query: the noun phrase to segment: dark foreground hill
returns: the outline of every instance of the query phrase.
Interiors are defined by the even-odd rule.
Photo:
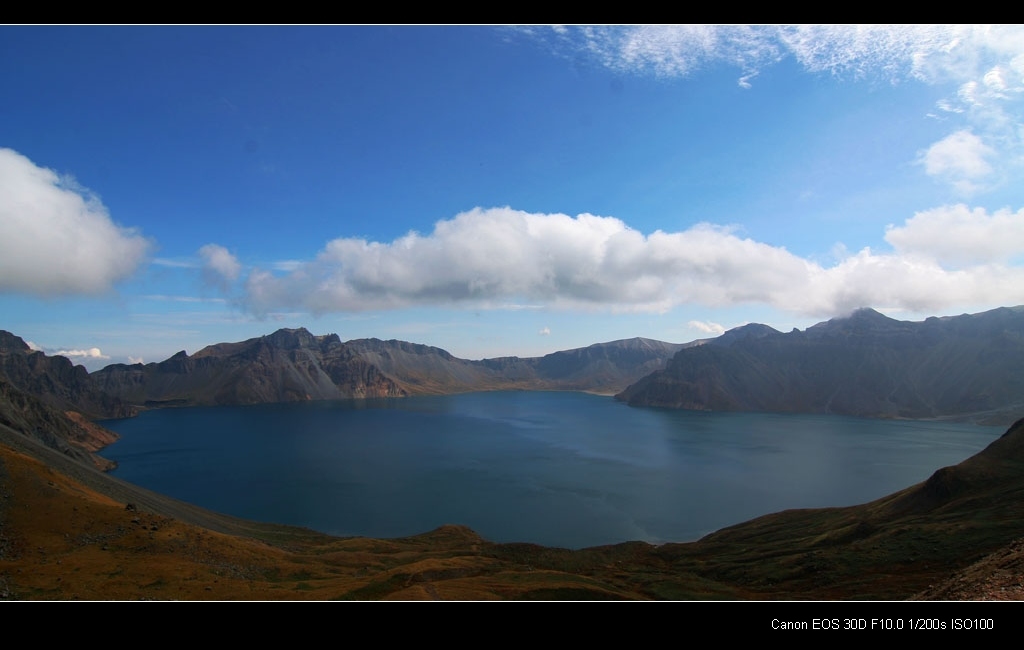
[[[800,331],[782,333],[764,325],[747,325],[730,331],[704,345],[679,351],[663,370],[653,373],[616,396],[631,405],[706,410],[829,413],[868,417],[932,418],[943,417],[969,418],[989,424],[1007,424],[1024,415],[1024,306],[946,318],[930,318],[922,322],[896,321],[868,308]]]
[[[438,394],[500,389],[577,390],[613,393],[661,367],[682,345],[639,338],[598,344],[535,358],[509,357],[476,361],[460,359],[439,348],[393,340],[364,339],[342,342],[336,334],[315,336],[303,329],[290,329],[236,343],[222,343],[206,347],[192,355],[181,352],[162,362],[143,365],[112,364],[90,375],[99,389],[126,402],[142,406],[197,405],[224,405],[353,398],[397,397],[415,394]]]
[[[785,511],[722,530],[693,543],[656,545],[638,542],[576,550],[488,542],[467,528],[451,525],[417,536],[398,539],[335,538],[299,528],[249,522],[203,510],[133,486],[47,447],[13,427],[0,424],[0,599],[204,599],[317,600],[340,599],[672,599],[793,600],[945,598],[953,597],[1022,599],[1020,547],[1012,545],[1024,535],[1024,425],[1021,421],[983,452],[957,466],[939,470],[928,481],[868,504],[842,508]]]

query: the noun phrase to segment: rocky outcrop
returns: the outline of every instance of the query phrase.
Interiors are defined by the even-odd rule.
[[[148,406],[184,405],[228,405],[352,398],[398,397],[407,394],[398,384],[341,342],[337,335],[315,336],[302,328],[280,330],[269,335],[235,343],[223,343],[209,346],[190,356],[183,351],[160,363],[127,365],[115,364],[93,373],[94,380],[103,390],[133,404]]]
[[[851,315],[785,334],[763,325],[750,325],[732,330],[702,346],[679,351],[663,371],[652,373],[616,396],[631,405],[707,410],[831,413],[871,417],[931,418],[940,417],[969,417],[992,424],[1007,424],[1024,414],[1024,380],[1018,371],[1024,361],[1024,308],[1018,307],[947,318],[930,318],[922,322],[895,321],[871,309],[858,310]]]

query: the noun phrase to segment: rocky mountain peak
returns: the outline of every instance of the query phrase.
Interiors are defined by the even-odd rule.
[[[812,337],[826,335],[858,333],[877,333],[892,332],[905,329],[913,324],[890,318],[871,308],[863,307],[855,310],[847,316],[834,318],[807,328],[806,334]]]
[[[315,338],[309,331],[304,328],[291,329],[287,328],[283,328],[263,337],[265,342],[274,347],[285,349],[309,348],[315,346]]]
[[[894,322],[894,320],[869,307],[864,307],[854,310],[845,320],[857,323],[889,323]]]
[[[4,330],[0,330],[0,352],[4,353],[17,352],[29,352],[31,349],[22,338]]]
[[[750,323],[729,330],[709,342],[715,345],[724,346],[730,346],[739,341],[760,339],[772,335],[781,334],[777,330],[767,325],[755,323]]]
[[[295,329],[283,328],[263,337],[264,342],[276,348],[289,350],[302,349],[319,349],[326,345],[337,344],[341,343],[340,339],[337,334],[331,334],[320,336],[313,335],[306,329],[302,327]]]

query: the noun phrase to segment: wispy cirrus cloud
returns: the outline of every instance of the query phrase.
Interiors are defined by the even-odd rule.
[[[147,300],[167,302],[196,303],[226,303],[226,299],[218,297],[208,297],[177,295],[154,294],[147,294],[140,297]]]
[[[739,86],[750,89],[762,71],[788,58],[796,61],[807,73],[831,75],[843,79],[896,84],[910,82],[949,86],[949,94],[939,99],[931,116],[951,120],[956,131],[933,145],[924,156],[928,172],[964,196],[982,189],[981,177],[1007,167],[1024,168],[1024,142],[1020,127],[1024,103],[1024,25],[886,25],[656,25],[638,26],[530,28],[523,32],[551,45],[554,51],[573,58],[584,57],[606,68],[626,74],[641,74],[667,78],[687,77],[712,66],[733,66],[737,71]],[[946,155],[952,149],[966,150],[968,157],[962,165]]]
[[[912,78],[931,83],[985,81],[987,86],[1003,91],[1014,84],[1005,80],[1006,74],[1019,74],[1019,57],[1024,51],[1021,25],[892,25],[676,25],[531,27],[522,30],[534,37],[551,43],[555,51],[573,57],[588,56],[609,69],[668,77],[688,76],[711,65],[730,65],[750,76],[790,56],[809,72],[861,78],[874,77],[896,82]]]
[[[186,258],[176,258],[156,257],[151,260],[151,263],[155,265],[170,268],[185,268],[192,269],[197,268],[201,265],[197,260]]]

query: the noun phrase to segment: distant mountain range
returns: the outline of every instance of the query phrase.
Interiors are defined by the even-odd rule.
[[[1001,308],[982,313],[910,322],[893,320],[871,309],[860,309],[848,317],[833,319],[801,331],[782,333],[764,325],[748,325],[731,330],[704,345],[679,351],[663,370],[652,373],[616,396],[631,405],[703,410],[827,413],[869,417],[929,418],[968,417],[989,424],[1007,424],[1024,415],[1024,307]]]
[[[439,348],[395,340],[361,339],[344,342],[335,334],[315,336],[304,329],[285,329],[247,341],[211,345],[190,356],[183,351],[160,363],[109,366],[90,375],[95,390],[126,403],[147,407],[174,405],[227,405],[329,399],[387,397],[494,390],[574,390],[613,394],[630,405],[705,410],[828,413],[867,417],[930,418],[969,418],[988,424],[1008,424],[1024,414],[1024,306],[919,322],[897,321],[868,308],[801,330],[783,333],[763,324],[749,324],[715,337],[680,345],[636,337],[532,358],[460,359]]]
[[[206,347],[190,356],[183,351],[160,363],[108,366],[91,374],[95,386],[105,393],[139,406],[194,405],[220,405],[350,398],[397,397],[418,394],[439,394],[499,389],[578,390],[613,393],[663,366],[674,353],[686,346],[639,338],[594,345],[535,358],[510,357],[473,361],[457,358],[442,349],[395,340],[364,339],[342,342],[336,334],[316,336],[302,329],[286,329],[238,343],[222,343]]]

